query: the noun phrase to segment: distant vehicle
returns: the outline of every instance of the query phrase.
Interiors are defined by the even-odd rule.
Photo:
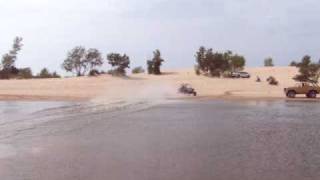
[[[241,78],[250,78],[251,77],[249,73],[245,72],[239,72]]]
[[[320,88],[316,83],[302,82],[301,83],[297,83],[294,87],[285,88],[284,91],[287,97],[290,98],[295,98],[297,94],[305,94],[307,98],[315,98],[318,96],[316,95],[320,93]]]
[[[245,72],[232,72],[231,75],[232,78],[250,78],[251,77],[249,73]]]
[[[183,94],[191,94],[195,96],[197,96],[197,93],[193,87],[192,89],[192,86],[188,84],[182,84],[179,89],[179,92]]]
[[[232,78],[240,78],[240,74],[237,72],[232,72],[231,75]]]

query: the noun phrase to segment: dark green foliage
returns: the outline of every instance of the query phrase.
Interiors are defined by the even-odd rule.
[[[153,57],[154,56],[152,60],[148,60],[147,63],[148,70],[148,74],[152,74],[159,75],[161,74],[161,69],[160,71],[161,66],[164,61],[161,57],[161,52],[159,50],[155,50],[153,53]]]
[[[232,71],[236,71],[243,70],[243,69],[245,65],[246,61],[244,57],[236,54],[237,55],[230,56],[231,61],[230,64]]]
[[[147,62],[147,66],[148,74],[154,74],[153,61],[152,60],[148,60]]]
[[[14,40],[14,42],[11,50],[7,54],[3,55],[1,63],[2,65],[2,70],[5,69],[9,69],[15,65],[15,62],[17,58],[18,53],[21,49],[23,45],[22,43],[21,43],[23,39],[20,37],[16,37]]]
[[[4,69],[0,71],[0,79],[28,79],[33,78],[33,76],[32,72],[30,68],[24,68],[18,69],[14,67],[12,67],[8,69]]]
[[[293,61],[290,63],[290,66],[297,66],[299,64],[297,62]]]
[[[96,76],[100,75],[100,72],[98,71],[99,70],[94,69],[90,70],[89,75],[90,76]]]
[[[126,68],[130,68],[130,59],[126,54],[122,55],[121,55],[117,53],[112,53],[107,55],[108,63],[114,68],[112,72],[113,75],[119,75],[121,76],[126,75]]]
[[[102,66],[103,62],[103,59],[100,52],[96,49],[91,49],[87,50],[83,47],[79,46],[71,50],[68,54],[62,65],[62,68],[68,72],[73,72],[77,74],[77,76],[82,76],[86,74],[89,71],[96,67]]]
[[[22,38],[20,37],[16,37],[14,40],[14,42],[11,50],[7,53],[2,56],[1,64],[0,69],[0,79],[5,79],[16,78],[18,75],[19,71],[15,66],[15,61],[16,63],[18,53],[21,49],[23,45],[21,42],[22,42]]]
[[[306,55],[306,57],[305,55],[300,63],[296,63],[296,67],[300,68],[299,69],[299,74],[294,77],[294,80],[302,82],[306,81],[315,82],[317,83],[319,78],[320,63],[313,63],[310,56]]]
[[[33,76],[32,72],[30,68],[21,68],[23,69],[19,69],[19,72],[16,78],[21,79],[29,79],[33,78]]]
[[[61,78],[61,77],[57,72],[53,72],[52,74],[52,78]]]
[[[273,67],[274,66],[273,61],[274,60],[270,57],[269,57],[265,59],[264,62],[264,66],[267,67]]]
[[[196,54],[196,60],[197,64],[195,70],[196,70],[196,74],[200,75],[201,73],[206,74],[208,74],[215,77],[219,77],[227,71],[238,71],[243,69],[245,65],[245,58],[242,56],[235,54],[234,55],[231,51],[227,51],[222,53],[218,52],[213,52],[213,50],[211,49],[207,49],[204,47],[200,47],[198,52]]]
[[[134,74],[144,73],[146,71],[140,66],[135,68],[132,70],[133,75]]]
[[[41,78],[47,78],[51,77],[51,75],[48,70],[47,68],[43,68],[40,73],[39,76]]]
[[[43,68],[40,72],[35,78],[60,78],[60,74],[59,76],[56,72],[50,73],[48,69],[47,68]]]
[[[196,75],[201,75],[201,73],[200,69],[198,65],[197,65],[194,67]]]
[[[279,83],[273,76],[270,76],[267,80],[267,82],[271,85],[277,86]]]

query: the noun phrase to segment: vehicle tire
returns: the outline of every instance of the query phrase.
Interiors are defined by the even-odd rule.
[[[308,98],[316,98],[317,96],[317,92],[315,91],[310,91],[307,95]]]
[[[287,97],[290,98],[295,98],[296,96],[296,92],[294,91],[290,91],[287,93]]]
[[[196,96],[197,96],[197,92],[194,92],[193,95]]]

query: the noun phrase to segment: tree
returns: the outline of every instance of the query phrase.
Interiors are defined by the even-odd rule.
[[[55,70],[52,74],[52,78],[61,78],[61,77]]]
[[[295,61],[292,61],[290,64],[290,66],[297,66],[299,64]]]
[[[159,50],[156,50],[153,52],[154,56],[152,60],[153,62],[153,73],[156,75],[160,75],[161,73],[161,72],[160,68],[162,64],[165,61],[161,58],[161,54]]]
[[[267,67],[273,67],[274,66],[273,61],[274,60],[270,57],[269,57],[265,59],[264,62],[264,66]]]
[[[48,69],[47,68],[43,68],[40,72],[35,78],[60,78],[60,74],[59,76],[56,72],[50,73]]]
[[[33,78],[32,70],[29,68],[21,68],[20,70],[19,68],[18,78],[23,79],[29,79]]]
[[[42,78],[50,78],[51,76],[51,75],[48,70],[47,68],[43,68],[40,72],[39,77]]]
[[[161,66],[164,61],[161,56],[161,54],[160,49],[159,51],[158,49],[153,52],[153,58],[152,60],[148,60],[147,62],[148,70],[148,74],[152,74],[159,75],[161,74],[161,69],[160,71]]]
[[[235,71],[243,69],[245,65],[246,59],[242,56],[237,54],[233,54],[233,52],[232,51],[220,52],[213,52],[213,49],[207,49],[203,46],[198,49],[200,50],[195,54],[197,66],[196,64],[195,69],[195,71],[197,75],[204,74],[208,74],[212,76],[215,76],[220,77],[220,75],[225,73],[226,72]]]
[[[101,66],[103,63],[103,59],[100,52],[96,49],[91,48],[87,51],[84,47],[80,46],[78,46],[71,50],[68,54],[62,65],[62,68],[68,72],[72,72],[77,74],[77,76],[81,76],[85,75],[88,71],[92,70],[93,68]]]
[[[301,62],[296,64],[296,68],[297,66],[299,69],[299,74],[294,77],[293,79],[297,81],[303,82],[304,81],[318,82],[319,78],[320,63],[313,63],[310,56],[308,55],[307,55],[303,57]]]
[[[94,69],[95,67],[99,67],[103,65],[103,59],[101,53],[96,49],[92,48],[88,50],[86,54],[86,58],[88,62],[87,63],[89,64],[90,70]]]
[[[126,75],[126,68],[130,68],[130,59],[126,54],[122,55],[121,55],[118,53],[111,53],[107,55],[108,62],[111,66],[115,68],[113,71],[113,74],[116,75]]]
[[[232,71],[236,71],[241,70],[244,68],[246,61],[245,63],[245,58],[242,56],[235,54],[237,55],[235,55],[230,58],[231,60],[230,64],[231,68]]]
[[[154,64],[152,60],[148,60],[147,62],[147,66],[148,74],[154,74]]]
[[[7,54],[3,55],[1,63],[2,67],[2,71],[3,69],[7,70],[13,67],[14,67],[16,59],[17,59],[18,52],[20,51],[23,45],[22,42],[23,39],[20,37],[16,37],[14,40],[12,48]]]

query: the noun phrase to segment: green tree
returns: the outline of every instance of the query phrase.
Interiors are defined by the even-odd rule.
[[[14,67],[17,57],[18,53],[21,49],[23,45],[22,42],[23,39],[20,37],[16,37],[14,40],[12,48],[7,54],[3,55],[1,63],[2,67],[2,71],[3,69],[7,70],[13,67]]]
[[[297,66],[299,64],[295,61],[292,61],[290,64],[290,66]]]
[[[61,77],[55,70],[52,74],[52,78],[61,78]]]
[[[19,68],[18,78],[25,79],[29,79],[33,78],[32,70],[29,68],[21,68],[20,70]]]
[[[232,71],[236,71],[241,70],[243,69],[246,63],[246,61],[244,57],[236,54],[237,55],[235,55],[230,58],[231,60],[230,64],[231,68]]]
[[[199,70],[203,72],[208,72],[209,68],[208,70],[209,65],[208,67],[208,62],[206,56],[207,51],[205,47],[201,46],[199,49],[198,53],[197,51],[195,57],[196,57],[196,61],[198,65],[197,65]]]
[[[269,57],[265,59],[264,62],[264,66],[267,67],[273,67],[274,66],[273,61],[274,60],[270,57]]]
[[[304,81],[308,81],[315,82],[317,83],[319,79],[319,75],[320,65],[319,63],[313,63],[310,56],[308,55],[307,55],[303,57],[301,62],[296,64],[296,68],[297,66],[299,69],[299,74],[294,77],[294,80],[302,82]]]
[[[43,68],[40,72],[39,77],[42,78],[51,78],[51,74],[49,72],[47,68]]]
[[[148,60],[147,62],[147,66],[148,74],[154,74],[154,64],[152,60]]]
[[[159,75],[161,74],[161,70],[160,69],[164,60],[162,59],[160,50],[155,50],[153,53],[153,58],[152,60],[148,60],[147,63],[148,70],[148,74],[152,74]]]
[[[158,50],[156,50],[153,52],[154,56],[152,61],[153,61],[154,70],[153,71],[155,75],[160,75],[161,73],[161,69],[160,71],[161,66],[164,61],[161,57],[161,52]]]
[[[116,75],[126,75],[126,68],[130,68],[130,58],[126,55],[127,54],[121,55],[118,53],[111,53],[107,55],[107,59],[109,64],[116,69],[113,70],[113,74]]]
[[[100,52],[96,49],[90,49],[87,51],[84,47],[80,46],[77,46],[68,53],[67,57],[64,61],[62,65],[62,68],[68,72],[72,72],[77,74],[77,76],[82,76],[86,74],[89,71],[96,67],[101,66],[102,66],[103,62],[103,59]]]
[[[209,74],[212,76],[216,76],[218,77],[225,72],[239,70],[244,68],[246,60],[243,56],[237,54],[233,54],[233,52],[232,51],[220,52],[215,52],[210,48],[211,49],[207,49],[203,46],[198,49],[200,50],[195,54],[197,66],[196,64],[195,69],[195,71],[197,75],[204,74]]]

